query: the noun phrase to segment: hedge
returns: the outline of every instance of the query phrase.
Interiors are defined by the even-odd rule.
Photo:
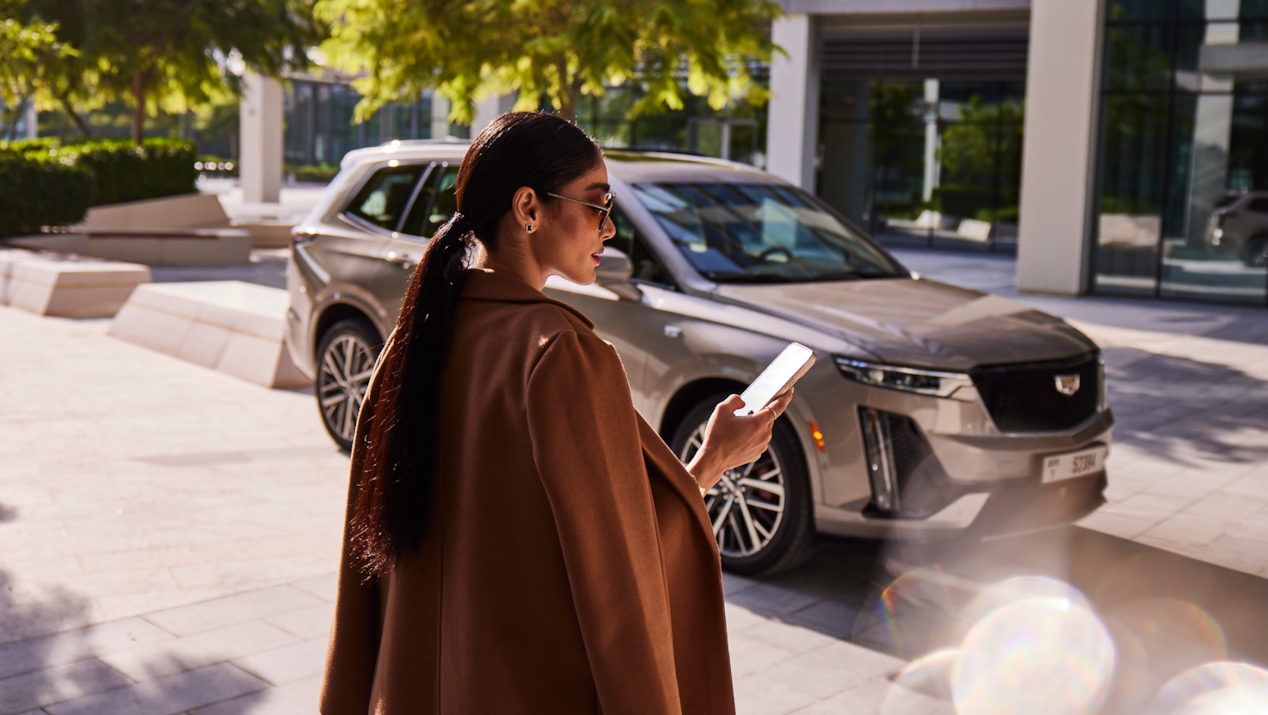
[[[15,152],[0,152],[0,237],[35,233],[45,226],[68,225],[82,221],[89,207],[94,185],[94,176],[86,168],[49,157],[24,156]]]
[[[69,160],[76,165],[89,169],[95,177],[95,188],[92,200],[93,206],[157,198],[194,192],[198,173],[194,166],[197,156],[196,147],[192,141],[154,138],[145,140],[140,148],[128,140],[102,140],[66,145],[50,151],[52,156]]]
[[[154,138],[145,140],[140,148],[128,140],[98,140],[67,143],[53,137],[0,143],[0,237],[35,232],[42,227],[68,225],[82,221],[88,207],[157,198],[194,192],[198,172],[194,168],[197,147],[191,141]]]

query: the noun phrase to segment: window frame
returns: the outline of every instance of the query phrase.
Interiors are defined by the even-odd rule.
[[[390,160],[374,162],[357,183],[354,189],[348,192],[338,216],[359,228],[388,237],[399,235],[399,230],[408,214],[408,207],[413,205],[407,200],[407,207],[397,221],[394,228],[390,230],[362,218],[351,211],[353,203],[368,183],[384,169],[393,169],[434,163],[431,159],[401,160],[396,167],[389,166]],[[415,180],[410,201],[415,198],[419,187],[430,174],[430,167],[425,167],[419,178]]]

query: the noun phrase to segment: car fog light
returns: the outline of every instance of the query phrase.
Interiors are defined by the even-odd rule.
[[[860,414],[865,445],[868,473],[872,488],[874,505],[879,510],[892,513],[898,511],[899,492],[896,480],[888,415],[874,409],[860,408]]]

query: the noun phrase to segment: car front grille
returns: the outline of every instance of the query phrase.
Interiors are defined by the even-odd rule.
[[[969,372],[974,383],[998,429],[1003,432],[1023,433],[1063,431],[1073,428],[1097,413],[1102,375],[1098,354],[1089,354],[1059,361],[979,367]],[[1062,394],[1057,388],[1057,378],[1078,376],[1079,388],[1073,395]]]

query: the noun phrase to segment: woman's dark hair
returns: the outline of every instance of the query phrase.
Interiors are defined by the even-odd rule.
[[[352,548],[364,571],[374,576],[392,567],[400,556],[420,547],[436,461],[436,438],[440,421],[439,400],[456,308],[464,283],[472,237],[492,253],[497,249],[497,230],[504,215],[511,209],[514,195],[521,187],[532,187],[543,201],[552,200],[545,195],[582,176],[600,161],[601,148],[578,127],[554,115],[535,112],[513,112],[499,115],[472,142],[459,169],[456,182],[457,213],[434,234],[412,279],[393,335],[383,357],[381,385],[368,430],[364,430],[364,455],[351,524]]]

